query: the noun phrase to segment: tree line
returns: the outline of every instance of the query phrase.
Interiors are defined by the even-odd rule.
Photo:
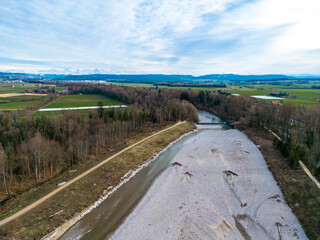
[[[84,84],[63,82],[63,86],[68,86],[69,91],[74,94],[100,94],[127,104],[129,108],[119,109],[105,109],[101,107],[86,114],[71,112],[55,116],[44,116],[34,117],[29,111],[5,112],[0,112],[0,199],[16,194],[19,189],[23,189],[50,178],[75,165],[86,162],[91,155],[99,154],[102,150],[128,137],[138,133],[148,124],[163,125],[182,120],[198,121],[196,108],[210,112],[224,119],[244,123],[258,130],[270,129],[280,135],[281,141],[275,139],[274,143],[288,160],[293,169],[298,166],[298,160],[302,160],[316,176],[320,178],[320,106],[297,106],[290,104],[275,106],[268,102],[244,96],[234,96],[204,91],[173,89],[159,90],[142,89],[112,85],[92,84]]]
[[[100,94],[118,100],[127,104],[128,108],[121,109],[117,108],[105,109],[101,107],[96,110],[90,110],[88,114],[69,112],[55,116],[33,116],[29,111],[9,112],[0,112],[0,119],[0,190],[1,199],[17,194],[18,189],[23,190],[30,186],[48,179],[73,166],[87,161],[89,156],[98,154],[104,149],[130,136],[137,134],[148,124],[162,125],[181,120],[197,121],[197,113],[195,107],[187,101],[177,98],[168,92],[143,90],[129,87],[97,85],[93,84],[70,84],[73,93]]]
[[[238,121],[256,129],[265,131],[269,129],[276,133],[280,136],[281,140],[275,139],[274,144],[288,160],[291,167],[296,168],[299,160],[302,160],[319,179],[320,175],[320,104],[310,106],[300,105],[294,105],[291,103],[286,103],[281,106],[276,106],[267,101],[259,100],[245,96],[235,96],[213,93],[209,91],[197,91],[187,90],[189,91],[180,90],[180,98],[187,100],[194,104],[197,108],[208,111],[217,115],[224,119]]]

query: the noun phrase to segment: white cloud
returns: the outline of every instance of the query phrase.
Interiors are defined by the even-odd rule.
[[[272,45],[276,51],[293,51],[307,49],[315,49],[320,48],[320,31],[317,30],[320,19],[320,1],[316,0],[306,0],[302,1],[292,0],[266,0],[253,3],[236,10],[233,17],[230,17],[230,23],[236,28],[242,28],[249,31],[259,31],[279,26],[288,25],[287,29],[278,35],[275,39]],[[228,17],[226,21],[228,24]]]
[[[101,69],[105,71],[129,71],[133,72],[202,74],[207,73],[285,73],[289,74],[306,73],[320,74],[319,64],[320,58],[320,33],[317,25],[320,21],[320,2],[316,0],[259,0],[255,1],[243,0],[178,0],[146,1],[142,0],[102,1],[69,1],[59,0],[52,2],[37,0],[24,1],[20,0],[13,0],[0,5],[0,58],[43,61],[41,65],[34,63],[19,61],[2,61],[0,69],[23,69],[28,70],[57,68],[84,69]]]

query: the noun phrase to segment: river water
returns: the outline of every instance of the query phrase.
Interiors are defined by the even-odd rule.
[[[64,234],[60,239],[138,239],[283,239],[307,239],[299,223],[287,205],[278,186],[268,169],[263,157],[258,149],[244,134],[237,130],[224,130],[220,125],[199,125],[200,130],[196,133],[184,138],[176,143],[115,192],[93,211],[86,215]],[[206,112],[199,111],[200,123],[222,123],[221,119]],[[171,162],[178,162],[183,166],[172,166]]]
[[[105,200],[104,202],[91,212],[86,215],[64,234],[60,239],[66,239],[70,240],[79,239],[86,239],[91,240],[106,239],[123,221],[139,202],[148,190],[156,178],[166,169],[171,166],[170,162],[187,139],[192,138],[193,134],[182,139],[176,143],[147,166],[139,172],[128,182],[122,186]]]

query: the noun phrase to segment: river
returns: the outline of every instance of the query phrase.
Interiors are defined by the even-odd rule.
[[[161,155],[149,165],[143,169],[127,183],[120,188],[95,209],[86,215],[64,234],[61,239],[170,239],[307,239],[299,223],[286,203],[279,187],[268,169],[264,159],[259,150],[243,133],[234,129],[225,130],[221,125],[199,125],[199,131],[179,141]],[[216,123],[223,122],[219,118],[208,113],[199,111],[200,123]]]

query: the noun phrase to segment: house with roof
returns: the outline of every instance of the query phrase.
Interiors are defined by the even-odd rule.
[[[274,105],[281,106],[283,104],[279,101],[272,101],[270,102]]]

